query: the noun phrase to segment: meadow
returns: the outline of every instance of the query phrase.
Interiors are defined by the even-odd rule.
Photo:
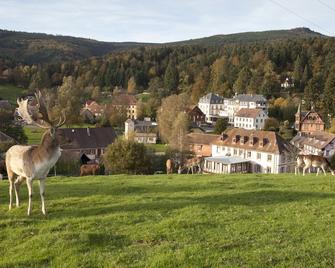
[[[13,85],[7,84],[3,84],[5,85],[0,85],[0,99],[8,100],[14,105],[16,105],[16,102],[17,98],[23,94],[27,93],[27,90]]]
[[[27,192],[24,184],[21,192],[22,202],[21,207],[8,212],[8,181],[0,181],[0,267],[179,267],[333,267],[335,263],[335,177],[309,175],[305,177],[290,174],[276,175],[247,174],[243,175],[163,175],[141,176],[121,175],[89,177],[62,177],[48,178],[46,186],[46,202],[49,214],[45,217],[40,213],[40,201],[38,193],[38,183],[34,182],[33,213],[31,217],[26,216],[27,202]]]

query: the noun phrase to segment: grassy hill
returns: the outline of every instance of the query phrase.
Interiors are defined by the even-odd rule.
[[[7,84],[0,84],[0,99],[7,100],[9,100],[13,105],[17,105],[16,102],[17,98],[18,98],[27,92],[27,90],[13,85]]]
[[[8,212],[8,182],[0,180],[0,267],[39,267],[43,266],[64,267],[265,267],[273,266],[282,267],[323,267],[335,265],[335,234],[334,230],[335,204],[335,186],[334,177],[326,176],[260,175],[251,174],[247,175],[214,176],[206,175],[107,176],[78,178],[59,178],[47,179],[47,206],[49,213],[47,217],[41,216],[37,182],[34,189],[33,214],[30,218],[26,216],[27,202],[26,186],[22,192],[22,207]]]

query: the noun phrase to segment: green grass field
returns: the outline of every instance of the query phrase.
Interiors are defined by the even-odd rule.
[[[0,181],[0,267],[179,267],[333,267],[335,263],[335,177],[329,176],[260,175],[259,174],[219,176],[204,175],[106,176],[78,178],[49,178],[47,182],[47,207],[49,214],[45,217],[41,216],[37,181],[34,186],[33,213],[32,217],[26,217],[27,195],[25,184],[21,193],[22,203],[20,208],[8,212],[8,181]]]
[[[16,105],[16,101],[18,97],[27,92],[27,90],[22,88],[17,87],[13,85],[5,84],[7,85],[0,85],[0,97],[5,100],[9,100],[12,104]]]

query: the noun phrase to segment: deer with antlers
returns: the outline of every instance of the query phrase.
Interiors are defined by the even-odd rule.
[[[38,104],[38,111],[33,112],[29,111],[28,100],[17,100],[18,106],[18,112],[24,121],[46,130],[42,137],[41,144],[37,146],[14,145],[6,152],[6,165],[9,182],[9,195],[10,199],[9,206],[10,210],[12,207],[12,193],[14,187],[16,198],[16,206],[19,207],[19,192],[20,186],[23,181],[26,181],[29,196],[28,207],[28,215],[31,215],[32,205],[32,185],[33,179],[39,179],[40,193],[42,205],[42,213],[46,216],[45,202],[44,198],[45,190],[45,180],[49,171],[55,164],[58,160],[61,154],[59,139],[56,135],[56,130],[65,123],[65,115],[61,116],[57,124],[49,119],[47,108],[41,92],[35,94]]]

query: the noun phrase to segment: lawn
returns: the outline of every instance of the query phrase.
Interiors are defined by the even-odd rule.
[[[8,198],[8,182],[0,180],[0,267],[191,267],[333,267],[335,263],[335,182],[333,176],[323,176],[265,175],[249,174],[222,176],[201,175],[107,176],[76,178],[50,178],[47,182],[47,208],[49,212],[47,217],[41,216],[37,182],[35,184],[33,202],[33,216],[26,217],[27,199],[26,187],[21,191],[22,206],[9,212],[7,208]]]
[[[16,105],[16,101],[18,97],[27,92],[27,90],[13,85],[5,84],[7,85],[0,85],[0,95],[1,99],[8,100],[13,104]]]

